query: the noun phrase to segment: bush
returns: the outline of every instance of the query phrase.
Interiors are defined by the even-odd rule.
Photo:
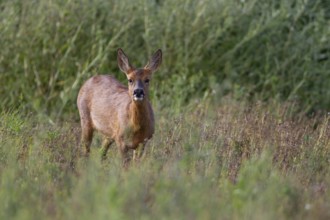
[[[107,1],[103,0],[61,1],[42,1],[2,0],[0,4],[0,44],[1,48],[0,59],[0,96],[2,109],[23,105],[27,111],[39,112],[57,119],[62,118],[63,114],[75,111],[75,101],[79,87],[88,77],[100,73],[112,73],[123,81],[124,75],[117,70],[115,50],[121,46],[137,66],[144,65],[147,59],[158,47],[164,50],[164,61],[160,71],[155,74],[153,98],[161,106],[181,106],[194,98],[213,97],[216,101],[225,94],[232,93],[236,98],[289,100],[300,103],[300,111],[328,110],[330,106],[329,74],[330,32],[330,7],[325,0],[311,1],[294,0],[288,1],[241,1],[193,0],[183,1],[169,0]]]

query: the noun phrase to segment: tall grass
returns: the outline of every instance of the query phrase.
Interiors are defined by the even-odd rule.
[[[35,123],[35,115],[25,119],[18,112],[9,112],[1,114],[0,131],[0,219],[7,219],[170,219],[329,219],[330,153],[329,116],[312,119],[300,116],[293,120],[288,117],[288,108],[258,105],[252,108],[248,105],[228,102],[217,108],[211,107],[206,104],[185,109],[185,114],[177,116],[164,111],[158,119],[155,135],[146,150],[146,154],[142,160],[133,164],[127,170],[123,169],[116,147],[111,148],[107,160],[102,162],[97,140],[93,143],[90,158],[81,157],[77,148],[78,125],[73,122],[56,125]]]
[[[330,84],[329,70],[330,32],[330,7],[325,0],[309,1],[302,0],[280,1],[246,1],[190,0],[186,1],[166,0],[162,1],[150,0],[125,1],[121,0],[43,1],[1,0],[0,5],[0,79],[1,85],[0,89],[1,109],[22,105],[29,111],[50,115],[52,119],[60,119],[64,115],[75,110],[75,101],[78,88],[86,78],[99,73],[111,73],[124,80],[123,74],[119,73],[116,63],[116,49],[121,46],[132,57],[132,61],[138,65],[144,64],[148,55],[158,48],[164,50],[164,62],[160,71],[155,75],[153,95],[154,100],[161,98],[160,106],[183,106],[193,97],[204,98],[212,97],[217,100],[224,95],[230,93],[236,98],[288,100],[301,103],[300,110],[307,112],[330,108],[328,84]]]
[[[174,0],[108,0],[29,0],[0,0],[0,219],[243,219],[329,219],[330,195],[330,139],[329,115],[323,113],[330,109],[330,61],[330,5],[324,0],[259,1],[199,0],[178,1]],[[143,159],[124,170],[115,146],[109,153],[107,160],[101,162],[99,148],[100,140],[95,138],[89,158],[82,157],[78,145],[80,131],[75,100],[80,86],[88,77],[101,73],[111,73],[124,82],[124,74],[118,72],[115,50],[121,46],[137,66],[145,64],[147,58],[159,47],[164,51],[164,63],[154,77],[151,97],[156,114],[156,131]],[[312,117],[306,118],[306,112],[320,112]],[[224,97],[229,94],[230,101]]]

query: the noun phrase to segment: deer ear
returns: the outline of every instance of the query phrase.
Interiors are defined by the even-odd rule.
[[[161,49],[158,49],[155,53],[151,58],[148,63],[145,67],[145,69],[148,69],[152,71],[152,72],[156,71],[159,67],[162,61],[162,53]]]
[[[127,57],[124,52],[120,47],[117,51],[117,62],[120,69],[122,71],[125,73],[128,73],[133,67],[130,65],[128,57]]]

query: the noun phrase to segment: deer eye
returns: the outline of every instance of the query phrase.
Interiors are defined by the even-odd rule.
[[[131,85],[133,82],[133,80],[132,79],[128,79],[128,81]]]
[[[150,80],[148,79],[146,79],[145,82],[146,83],[148,84]]]

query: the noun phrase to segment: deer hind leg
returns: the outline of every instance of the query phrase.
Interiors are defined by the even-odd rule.
[[[92,127],[87,127],[89,128],[84,128],[82,131],[82,135],[81,139],[82,145],[85,150],[85,155],[87,155],[88,156],[90,152],[90,146],[92,141],[93,135],[93,131]]]
[[[129,148],[127,146],[123,145],[119,145],[119,148],[122,159],[123,166],[124,168],[128,168],[129,165],[131,160],[131,156],[129,154]]]
[[[92,141],[93,135],[93,129],[92,124],[90,120],[87,120],[82,118],[81,121],[81,126],[82,130],[81,137],[81,145],[85,150],[85,155],[88,156],[90,152],[90,146]]]
[[[111,145],[114,141],[113,139],[105,137],[102,143],[101,154],[102,159],[105,159],[106,157],[107,152]]]
[[[92,121],[90,116],[90,112],[87,104],[83,97],[81,98],[78,97],[78,103],[77,101],[80,116],[81,126],[81,137],[80,144],[85,150],[85,154],[87,157],[90,151],[90,146],[92,141],[93,135],[93,128]]]

